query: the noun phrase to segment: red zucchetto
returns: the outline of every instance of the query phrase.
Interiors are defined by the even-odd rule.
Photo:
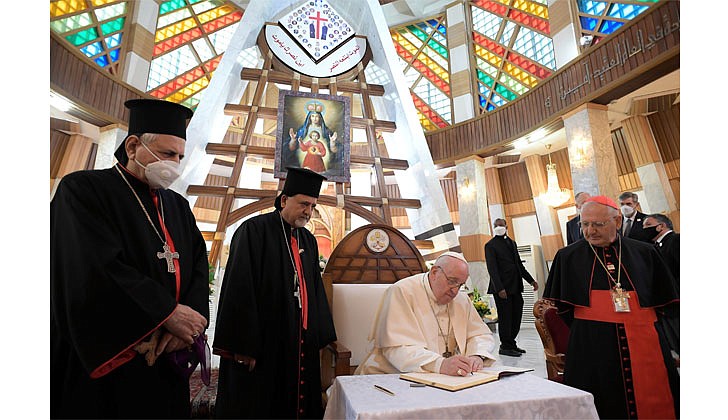
[[[591,196],[590,198],[586,199],[584,203],[590,202],[594,202],[607,206],[611,207],[617,210],[619,210],[619,206],[615,203],[615,201],[608,197],[606,196],[601,195],[597,196]]]

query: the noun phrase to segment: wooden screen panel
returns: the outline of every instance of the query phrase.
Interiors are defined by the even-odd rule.
[[[510,203],[504,205],[504,212],[508,221],[513,217],[526,215],[535,214],[535,205],[532,199],[531,199]],[[510,225],[510,221],[508,224]]]
[[[502,192],[503,204],[509,204],[532,199],[532,192],[529,181],[527,169],[525,163],[519,163],[499,169],[500,188]]]
[[[666,172],[668,179],[679,179],[680,177],[680,161],[681,160],[678,159],[671,161],[664,164]]]
[[[70,137],[68,134],[55,130],[50,130],[50,178],[52,179],[57,178],[66,149],[70,141]]]
[[[620,191],[629,191],[638,190],[642,188],[639,178],[638,174],[636,172],[633,172],[619,176]]]
[[[392,198],[402,198],[401,193],[397,184],[387,184],[386,187],[387,193],[387,197]],[[392,217],[407,217],[405,209],[400,207],[391,207],[391,211]]]
[[[459,212],[459,207],[457,185],[456,179],[452,178],[445,178],[440,180],[440,184],[446,199],[447,206],[450,213]]]
[[[195,207],[207,209],[219,210],[223,203],[223,197],[205,196],[201,196],[196,200]],[[227,186],[229,178],[224,176],[212,175],[208,174],[204,183],[204,185],[209,186]]]
[[[631,156],[629,150],[623,129],[621,127],[611,132],[612,141],[617,165],[618,173],[621,176],[636,172],[636,168]]]
[[[660,153],[663,162],[671,162],[680,158],[680,105],[679,103],[667,110],[651,114],[647,117]]]

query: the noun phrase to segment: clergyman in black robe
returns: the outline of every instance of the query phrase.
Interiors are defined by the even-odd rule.
[[[181,418],[190,416],[189,381],[174,370],[167,356],[168,352],[184,349],[203,333],[209,318],[206,247],[187,200],[171,190],[152,188],[151,174],[142,167],[152,168],[160,155],[165,161],[178,162],[184,152],[185,120],[192,112],[180,105],[163,101],[141,100],[126,102],[131,111],[130,134],[115,153],[120,163],[109,169],[74,172],[62,178],[51,203],[51,332],[51,418]],[[154,350],[162,353],[151,367],[134,348],[157,330],[161,341]],[[173,272],[166,258],[157,256],[164,251],[162,237],[176,257],[169,258]],[[148,144],[140,143],[149,136],[143,133],[155,133]]]
[[[616,234],[622,219],[615,201],[603,196],[588,198],[582,208],[581,223],[585,240],[576,242],[558,251],[550,271],[543,297],[554,300],[562,317],[571,326],[564,373],[564,384],[593,393],[596,408],[600,418],[675,418],[679,410],[679,378],[664,335],[656,327],[655,309],[679,303],[676,282],[652,245]]]
[[[337,338],[318,266],[318,247],[314,236],[305,227],[315,206],[324,177],[309,170],[289,167],[288,174],[282,193],[276,199],[276,211],[254,217],[244,222],[236,231],[233,237],[220,295],[213,348],[213,352],[221,356],[217,397],[215,411],[217,418],[321,418],[323,414],[321,392],[319,350]]]

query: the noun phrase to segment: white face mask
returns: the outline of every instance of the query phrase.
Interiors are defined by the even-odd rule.
[[[631,217],[631,215],[635,212],[634,208],[631,207],[627,205],[623,205],[622,207],[621,205],[621,210],[622,214],[626,217]]]
[[[145,169],[145,176],[150,187],[154,189],[167,189],[180,176],[179,169],[179,162],[161,159],[155,154],[143,143],[141,143],[143,147],[153,155],[158,161],[150,163],[146,166],[142,165],[136,158],[134,160],[138,165]]]
[[[494,228],[494,232],[496,236],[502,236],[506,234],[507,228],[507,227],[502,226],[498,226]]]

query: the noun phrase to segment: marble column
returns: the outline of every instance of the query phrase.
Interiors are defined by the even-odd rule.
[[[474,118],[474,106],[470,60],[471,52],[469,26],[464,23],[468,14],[462,1],[451,4],[447,9],[447,24],[448,44],[450,59],[450,79],[452,99],[452,122],[456,123]]]
[[[620,193],[619,177],[607,114],[607,106],[588,103],[562,116],[566,134],[573,187],[574,192],[587,192],[592,195],[604,195],[613,199],[617,198]]]
[[[116,149],[125,139],[127,135],[127,127],[119,124],[113,124],[100,129],[100,134],[94,169],[103,169],[112,167],[116,162],[114,155]]]
[[[644,213],[669,213],[677,210],[677,203],[648,120],[646,116],[641,115],[628,118],[622,121],[622,126],[628,149],[636,167],[637,173],[644,192],[639,196],[639,202]]]
[[[155,36],[159,6],[158,2],[154,0],[139,0],[129,3],[133,8],[131,16],[131,21],[124,33],[127,38],[125,42],[129,46],[124,61],[124,65],[121,78],[127,83],[142,91],[146,91],[149,72],[154,50]]]
[[[470,283],[469,287],[476,288],[482,293],[486,292],[488,284],[488,274],[485,264],[484,245],[490,238],[485,177],[484,160],[478,156],[474,156],[456,161],[458,201],[460,221],[460,233],[459,240],[462,252],[469,264]]]

